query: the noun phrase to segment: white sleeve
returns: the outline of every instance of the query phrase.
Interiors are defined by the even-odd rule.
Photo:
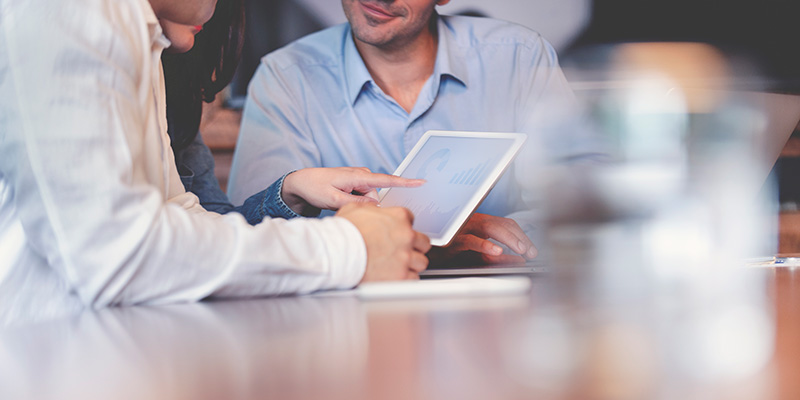
[[[36,9],[42,1],[24,2],[0,23],[0,66],[4,65],[0,110],[11,113],[0,120],[0,172],[13,189],[15,206],[29,244],[86,304],[96,306],[191,301],[210,296],[248,296],[311,292],[318,289],[354,287],[363,275],[367,251],[356,227],[342,218],[288,221],[272,219],[252,228],[238,215],[222,216],[200,210],[195,196],[185,193],[169,198],[169,190],[161,185],[175,169],[165,157],[161,134],[153,117],[151,72],[153,64],[145,20],[135,1],[121,0],[112,6],[73,10],[70,2],[59,3],[46,13]]]

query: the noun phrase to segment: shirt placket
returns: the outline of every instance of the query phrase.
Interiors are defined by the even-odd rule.
[[[161,64],[160,57],[165,47],[166,38],[161,35],[154,39],[151,50],[151,67],[152,75],[157,78],[152,80],[152,101],[155,111],[157,131],[159,135],[159,141],[161,148],[161,160],[163,167],[162,177],[163,191],[165,195],[169,193],[170,181],[170,162],[171,162],[169,149],[170,145],[167,133],[166,119],[166,99],[162,97],[165,92],[164,85],[164,81],[163,68]]]

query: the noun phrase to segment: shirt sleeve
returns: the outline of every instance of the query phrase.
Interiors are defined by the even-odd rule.
[[[215,164],[213,155],[198,133],[194,140],[185,148],[174,154],[181,181],[186,191],[194,193],[198,198],[201,205],[204,209],[221,214],[225,214],[236,209],[229,201],[227,196],[221,188],[215,174]]]
[[[296,67],[281,68],[268,56],[259,66],[249,86],[228,186],[229,197],[235,203],[239,203],[266,187],[288,172],[304,168],[322,166],[320,152],[313,137],[305,115],[313,110],[307,110],[296,87],[302,82],[302,77]]]
[[[146,23],[138,2],[121,0],[108,7],[77,5],[87,10],[73,11],[71,3],[55,3],[49,13],[40,13],[38,1],[22,2],[0,26],[0,58],[6,57],[0,109],[10,113],[0,120],[0,172],[13,191],[11,198],[28,244],[85,304],[95,306],[161,303],[198,300],[209,296],[234,297],[305,293],[328,288],[349,288],[358,283],[364,272],[367,251],[356,227],[343,218],[281,220],[272,218],[252,227],[238,214],[222,215],[204,211],[193,194],[172,190],[171,178],[178,176],[167,140],[155,117],[153,80],[159,57],[143,39],[148,37]]]
[[[300,217],[300,215],[293,211],[284,201],[281,196],[281,192],[283,184],[287,175],[295,171],[290,171],[282,176],[266,189],[248,198],[242,207],[238,207],[234,210],[244,215],[248,222],[252,224],[258,223],[265,217],[271,217],[289,219]]]
[[[281,189],[287,173],[282,176],[267,188],[251,196],[240,206],[234,207],[229,201],[227,196],[221,188],[215,174],[215,164],[213,155],[199,133],[192,143],[175,156],[182,183],[187,191],[194,193],[198,198],[202,207],[208,211],[224,214],[231,212],[236,212],[243,215],[249,224],[255,225],[261,222],[266,217],[274,217],[288,219],[299,217],[283,200],[281,196]]]

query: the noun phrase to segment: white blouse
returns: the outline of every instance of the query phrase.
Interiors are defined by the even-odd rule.
[[[169,45],[147,0],[0,0],[0,322],[33,313],[44,315],[62,310],[112,305],[149,304],[198,300],[209,296],[232,297],[302,293],[323,289],[354,287],[363,276],[367,251],[358,230],[344,218],[268,220],[252,228],[239,214],[222,216],[202,210],[195,195],[184,191],[175,166],[166,131],[164,88],[160,59],[161,51]]]

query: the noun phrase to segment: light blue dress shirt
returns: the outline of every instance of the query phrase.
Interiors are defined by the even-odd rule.
[[[479,208],[479,212],[502,216],[536,207],[537,198],[534,171],[542,161],[570,161],[594,158],[599,154],[597,142],[583,124],[570,88],[558,64],[555,50],[538,33],[511,23],[485,18],[441,16],[438,21],[438,47],[434,71],[422,89],[411,112],[407,112],[375,84],[356,48],[348,24],[339,25],[310,35],[264,57],[250,85],[229,183],[229,195],[234,203],[240,203],[289,171],[309,167],[366,166],[374,172],[392,173],[421,136],[428,130],[522,132],[530,134],[525,149]]]

